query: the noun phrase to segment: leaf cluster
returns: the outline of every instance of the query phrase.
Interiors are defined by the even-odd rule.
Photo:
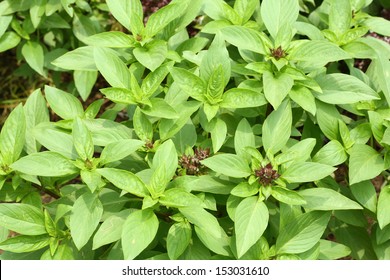
[[[387,177],[390,164],[390,82],[390,46],[381,40],[365,35],[370,31],[389,37],[390,22],[367,13],[371,1],[351,0],[304,1],[292,0],[240,0],[232,1],[174,0],[145,19],[140,0],[107,0],[105,6],[95,6],[111,13],[124,31],[105,31],[76,10],[83,9],[93,14],[95,1],[37,1],[0,2],[1,22],[16,22],[11,13],[29,13],[32,27],[41,28],[52,16],[66,13],[73,18],[72,31],[81,43],[69,51],[53,48],[57,55],[46,65],[62,71],[72,71],[81,97],[85,100],[99,72],[109,85],[99,90],[104,96],[86,107],[73,93],[48,85],[33,92],[25,103],[14,109],[0,132],[0,201],[0,245],[2,259],[295,259],[390,259],[390,188]],[[20,49],[28,64],[38,73],[45,75],[44,62],[47,55],[40,40],[26,39]],[[10,35],[17,38],[8,48],[18,45],[22,35],[5,27],[0,42],[0,47]],[[367,71],[359,70],[354,64],[359,59],[371,60]],[[199,31],[196,36],[190,37],[187,29],[196,18]],[[116,105],[101,114],[104,98]],[[60,120],[51,122],[47,104]],[[50,33],[60,27],[45,26]],[[51,198],[43,203],[42,193]],[[10,230],[18,234],[8,239]]]

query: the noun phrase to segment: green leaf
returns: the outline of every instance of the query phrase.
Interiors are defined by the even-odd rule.
[[[350,137],[352,141],[353,141],[357,144],[363,144],[367,143],[370,138],[372,137],[372,133],[370,125],[370,123],[363,123],[358,125],[351,130],[350,131]]]
[[[207,260],[211,259],[211,254],[209,249],[203,245],[203,244],[198,238],[196,235],[193,235],[192,240],[185,251],[179,258],[181,260]]]
[[[234,184],[232,184],[228,181],[221,180],[207,175],[200,176],[190,176],[180,177],[176,178],[173,182],[181,184],[179,186],[183,187],[189,192],[193,191],[204,192],[215,194],[229,194],[231,190],[234,186]]]
[[[286,169],[293,164],[300,162],[304,162],[309,159],[314,148],[316,144],[316,139],[312,138],[307,138],[298,142],[282,153],[278,154],[275,158],[275,162],[278,166],[279,165],[283,164],[283,167]]]
[[[274,154],[276,153],[284,147],[290,137],[291,133],[292,119],[292,114],[290,102],[286,100],[279,106],[277,110],[273,111],[267,118],[264,122],[262,129],[262,137],[264,149]]]
[[[390,129],[388,128],[386,128],[385,133],[384,131],[383,137],[380,143],[382,144],[386,144],[389,145],[390,143]]]
[[[74,13],[74,11],[73,7],[69,5],[70,1],[66,0],[60,0],[61,4],[63,8],[70,17],[73,17]]]
[[[100,90],[105,96],[108,99],[116,103],[131,104],[137,104],[136,96],[135,95],[133,91],[124,88],[112,87],[111,88],[107,88],[101,89]]]
[[[0,38],[2,37],[7,30],[10,25],[11,21],[12,21],[13,17],[12,15],[1,15],[0,18]],[[0,9],[1,11],[1,7]]]
[[[112,142],[116,142],[120,140],[133,138],[132,130],[126,126],[120,123],[109,120],[103,119],[85,119],[84,122],[90,131],[91,131],[94,144],[100,146],[105,146]]]
[[[306,203],[303,207],[307,209],[314,210],[342,210],[363,209],[360,205],[354,201],[331,189],[325,188],[312,188],[308,189],[302,190],[298,192],[306,201]]]
[[[227,27],[232,26],[232,23],[229,21],[225,19],[220,19],[222,20],[217,20],[209,22],[202,28],[202,33],[211,34],[216,34],[220,32],[223,28]]]
[[[103,179],[102,181],[101,175],[94,170],[85,169],[80,171],[81,180],[87,185],[91,192],[93,192],[104,184]]]
[[[158,98],[154,98],[150,100],[150,106],[146,106],[140,110],[147,115],[153,117],[161,118],[174,119],[178,118],[178,115],[175,109],[171,106],[163,99]]]
[[[276,250],[278,254],[295,254],[305,252],[311,248],[319,241],[327,226],[330,216],[330,212],[312,211],[301,215],[296,218],[291,220],[280,233],[276,241]]]
[[[243,178],[248,176],[251,174],[251,170],[247,162],[238,156],[233,154],[218,154],[204,160],[201,163],[216,172],[230,177],[237,178]]]
[[[162,30],[171,22],[175,19],[181,16],[186,9],[185,4],[186,1],[179,2],[177,1],[174,3],[172,3],[164,7],[159,9],[155,12],[151,14],[146,25],[145,32],[145,37],[150,38],[154,36]]]
[[[267,71],[263,73],[264,94],[266,98],[271,104],[274,108],[276,110],[288,94],[290,91],[294,83],[294,81],[288,74],[279,72],[275,77],[272,73]]]
[[[186,124],[190,117],[200,106],[200,102],[196,101],[188,101],[175,106],[178,115],[178,119],[163,119],[160,121],[159,128],[160,137],[163,141],[173,136],[180,131],[181,128]]]
[[[301,196],[298,192],[290,190],[289,189],[276,186],[272,186],[271,191],[271,195],[277,200],[284,203],[291,205],[301,205],[306,204],[305,198]]]
[[[23,173],[31,175],[52,177],[61,176],[65,176],[74,174],[79,171],[71,161],[60,154],[55,152],[47,151],[31,154],[21,158],[12,164],[10,167],[15,170]]]
[[[293,27],[297,29],[297,33],[299,34],[306,35],[309,39],[314,40],[319,40],[324,39],[324,35],[323,34],[319,28],[310,23],[298,21],[294,23]]]
[[[334,213],[334,217],[341,222],[358,227],[365,228],[369,227],[368,226],[367,218],[362,210],[348,211],[350,210],[337,210],[332,213]]]
[[[378,228],[380,227],[378,226],[375,231],[376,242],[379,246],[380,245],[384,243],[389,241],[390,239],[390,226],[387,226],[382,229]]]
[[[263,93],[248,89],[240,88],[234,88],[225,92],[222,97],[222,101],[219,105],[224,108],[246,108],[262,106],[268,103],[265,98]]]
[[[125,28],[129,30],[135,35],[136,35],[142,32],[140,26],[144,27],[142,22],[143,18],[143,12],[141,2],[138,0],[107,0],[106,2],[110,11],[113,15]]]
[[[65,243],[66,244],[60,244],[57,249],[53,256],[51,254],[50,249],[49,249],[42,254],[41,259],[42,260],[74,260],[75,258],[74,254],[73,249],[69,244]]]
[[[133,50],[133,54],[136,59],[144,66],[154,72],[165,60],[167,56],[168,51],[166,42],[161,40],[154,40],[141,47],[138,47]]]
[[[197,226],[195,226],[195,230],[196,234],[204,245],[212,251],[219,255],[224,256],[232,256],[232,253],[230,247],[231,245],[230,238],[224,231],[220,226],[221,235],[220,237],[216,237],[207,233],[209,232],[205,230],[204,229]]]
[[[147,117],[141,110],[138,106],[134,113],[133,117],[133,121],[134,131],[140,139],[146,142],[152,140],[153,136],[153,128],[151,123]],[[163,137],[161,137],[164,141]]]
[[[111,188],[101,188],[99,191],[99,198],[103,205],[104,210],[106,214],[101,218],[105,220],[105,219],[112,214],[113,214],[117,213],[123,209],[125,204],[130,201],[133,200],[127,196],[123,192],[119,193],[118,190],[115,190]],[[136,200],[140,201],[139,199]],[[128,208],[130,207],[125,207]]]
[[[175,146],[172,140],[168,140],[158,147],[158,148],[153,158],[153,162],[152,169],[156,170],[160,165],[165,165],[166,169],[165,171],[166,173],[166,177],[170,179],[171,178],[172,178],[176,171],[178,164],[178,157]]]
[[[331,140],[338,140],[339,132],[339,120],[343,120],[340,114],[334,105],[326,104],[319,101],[316,102],[317,106],[317,116],[316,114],[318,124],[321,130],[326,137]]]
[[[91,36],[98,33],[102,32],[103,30],[102,26],[100,25],[98,20],[94,17],[86,16],[80,13],[75,13],[73,17],[73,24],[72,29],[73,33],[77,39],[84,43],[86,43],[86,39]]]
[[[289,166],[283,173],[281,177],[291,183],[299,183],[316,181],[322,179],[331,174],[337,169],[333,167],[328,165],[312,162],[301,162]]]
[[[331,2],[330,0],[329,22],[329,29],[339,36],[343,34],[348,30],[349,30],[351,26],[352,14],[351,1],[349,0],[332,0]]]
[[[71,134],[65,132],[59,128],[54,125],[54,123],[48,122],[43,122],[33,128],[33,135],[37,140],[41,144],[46,148],[51,151],[56,152],[70,159],[75,159],[79,157],[75,149],[73,144],[73,140]]]
[[[203,111],[206,117],[208,122],[210,122],[217,114],[219,110],[219,105],[212,105],[208,103],[204,103],[203,110]]]
[[[300,86],[293,86],[289,93],[289,97],[301,107],[306,111],[312,114],[313,116],[316,115],[316,106],[315,99],[313,95],[310,90],[306,87]]]
[[[351,140],[349,128],[347,126],[344,121],[339,120],[338,122],[339,126],[339,132],[341,140],[341,141],[346,150],[347,149],[351,148],[355,143]]]
[[[44,214],[45,228],[48,234],[52,237],[56,236],[57,234],[57,229],[56,225],[53,220],[52,218],[46,209],[44,210]],[[39,198],[40,200],[40,197]]]
[[[31,39],[29,35],[29,32],[31,32],[32,26],[29,27],[31,28],[26,28],[31,30],[28,30],[28,31],[23,28],[20,21],[15,18],[13,18],[13,20],[11,22],[10,27],[20,36],[24,39],[28,40],[29,41]]]
[[[238,258],[244,255],[249,249],[253,245],[258,241],[263,234],[268,225],[269,214],[267,206],[261,200],[260,202],[257,196],[246,198],[240,202],[235,213],[235,226],[236,242]]]
[[[197,207],[203,204],[203,203],[198,197],[183,189],[179,188],[173,188],[165,191],[163,195],[160,198],[159,202],[164,205],[168,207],[175,207],[175,208],[191,206]]]
[[[366,43],[360,39],[356,39],[342,46],[343,50],[344,50],[352,56],[358,58],[366,58],[375,59],[376,57],[375,51],[374,51],[372,47],[370,47],[368,43]],[[351,32],[352,30],[348,31]]]
[[[149,193],[145,185],[139,177],[129,171],[112,168],[104,168],[102,169],[97,169],[96,171],[108,180],[117,187],[125,191],[140,197],[144,197],[150,194]]]
[[[84,102],[85,101],[86,101],[90,94],[94,85],[96,82],[98,76],[98,72],[96,71],[75,70],[73,74],[74,79],[76,88],[80,95]]]
[[[212,125],[212,127],[210,131],[211,135],[213,150],[214,154],[215,153],[221,148],[225,141],[227,132],[227,126],[225,122],[223,120],[219,119],[215,119],[215,121]]]
[[[158,197],[160,195],[155,193],[158,193],[152,189],[151,188],[149,184],[149,189],[151,189],[151,195],[153,196],[148,196],[143,199],[142,202],[142,208],[140,209],[145,209],[149,208],[153,209],[153,207],[155,207],[159,201],[157,198],[155,198],[153,197]],[[149,180],[151,181],[154,179],[152,178]]]
[[[36,138],[34,134],[33,129],[39,124],[45,122],[49,122],[49,113],[46,105],[46,101],[43,97],[39,88],[30,95],[25,104],[23,108],[26,121],[26,128],[25,143],[26,151],[28,154],[37,152],[41,147],[36,142]]]
[[[340,226],[335,229],[334,233],[338,242],[347,245],[351,250],[351,254],[350,254],[353,259],[360,260],[369,260],[378,259],[376,255],[373,248],[373,243],[370,237],[367,232],[366,228],[356,227],[350,226],[345,224],[342,226]]]
[[[239,157],[244,158],[250,161],[251,157],[251,156],[246,153],[245,150],[246,147],[255,147],[255,136],[253,132],[252,128],[248,121],[244,118],[240,122],[237,127],[234,138],[234,146],[236,153]]]
[[[90,132],[86,126],[81,119],[77,117],[78,118],[74,119],[72,132],[73,140],[74,145],[77,152],[82,160],[91,160],[93,156],[94,152],[94,145],[92,140],[92,136]]]
[[[19,157],[23,149],[25,143],[26,129],[26,121],[24,111],[22,105],[20,104],[10,113],[1,130],[0,137],[0,152],[2,160],[2,164],[8,165],[16,161]]]
[[[46,74],[43,68],[44,64],[44,52],[42,47],[38,42],[28,41],[23,45],[22,50],[23,57],[25,58],[30,67],[40,74],[41,75],[46,77]]]
[[[247,182],[242,182],[232,189],[230,193],[235,196],[244,198],[252,196],[258,193],[259,191],[259,185],[257,184],[253,184],[251,185]]]
[[[279,31],[287,25],[292,26],[297,19],[299,12],[299,5],[298,1],[294,0],[264,0],[261,4],[261,16],[264,23],[271,36],[275,39]]]
[[[129,215],[124,224],[121,239],[124,257],[125,260],[132,260],[137,256],[152,242],[156,235],[159,225],[158,219],[151,209],[145,209],[143,210],[139,210],[134,212]]]
[[[84,41],[89,45],[95,46],[97,47],[120,48],[128,48],[133,47],[135,42],[134,38],[133,38],[126,34],[122,32],[118,31],[110,31],[108,32],[102,32],[91,36],[86,38]],[[133,14],[132,17],[133,19]]]
[[[2,37],[7,30],[9,26],[12,21],[13,16],[11,15],[6,16],[2,14],[0,17],[0,38]],[[2,9],[1,7],[0,10]]]
[[[49,245],[49,242],[50,238],[48,235],[44,234],[45,235],[30,236],[26,236],[22,235],[10,238],[0,243],[0,249],[6,251],[17,253],[28,252],[36,251]]]
[[[21,37],[14,32],[12,31],[7,31],[9,32],[5,32],[0,38],[0,52],[4,52],[15,47],[20,43],[21,39]]]
[[[316,94],[316,98],[326,103],[333,104],[350,104],[362,101],[377,100],[381,98],[378,95],[373,89],[363,82],[357,78],[353,76],[339,73],[330,74],[319,76],[316,80],[321,88],[323,93]]]
[[[182,55],[184,51],[188,51],[192,52],[197,53],[203,49],[209,43],[209,39],[202,37],[193,37],[181,43],[175,50],[178,54]]]
[[[256,53],[265,54],[269,52],[269,51],[264,44],[265,36],[261,33],[255,30],[246,27],[240,26],[229,26],[220,30],[223,37],[227,42],[235,46],[241,50],[248,50],[252,51]]]
[[[316,162],[333,166],[336,166],[341,164],[345,162],[348,158],[344,148],[339,142],[335,140],[332,140],[324,146],[317,152],[313,158],[313,161]]]
[[[26,235],[37,235],[46,234],[43,211],[33,206],[27,204],[11,203],[2,203],[0,206],[0,226],[4,227],[15,232]]]
[[[385,186],[387,187],[382,188],[379,196],[377,208],[377,217],[380,228],[383,229],[386,225],[390,224],[390,219],[389,215],[390,207],[390,186]]]
[[[166,170],[168,169],[166,164],[164,163],[159,165],[151,170],[151,174],[148,185],[147,184],[148,189],[151,193],[152,199],[155,199],[162,195],[167,185],[172,177],[169,177]]]
[[[298,256],[300,260],[317,260],[320,252],[320,243],[318,242],[317,244],[307,251],[299,254]],[[290,255],[293,256],[297,256],[295,255]]]
[[[225,19],[229,20],[232,24],[239,25],[243,22],[241,18],[235,10],[228,4],[225,1],[221,0],[215,0],[207,3],[208,4],[203,7],[205,13],[210,17],[215,20],[221,20]]]
[[[44,20],[40,22],[39,28],[42,29],[70,29],[70,25],[67,20],[64,19],[65,15],[62,16],[58,13],[54,13],[44,18]],[[48,14],[52,13],[48,11],[47,14]]]
[[[231,77],[231,64],[228,51],[227,50],[225,41],[218,34],[214,39],[207,51],[203,57],[199,68],[199,72],[200,78],[204,81],[208,81],[208,93],[214,87],[215,92],[221,92],[228,83]],[[221,96],[218,94],[210,94],[217,99]]]
[[[186,150],[188,147],[192,147],[196,144],[197,138],[196,128],[194,124],[193,124],[191,120],[189,120],[183,127],[172,139],[178,152],[182,154],[184,154]]]
[[[73,119],[77,117],[83,117],[84,111],[80,101],[74,96],[68,93],[53,87],[47,86],[46,84],[45,89],[45,95],[48,102],[52,110],[59,116],[63,119],[68,120]]]
[[[351,58],[350,55],[334,44],[325,40],[312,40],[308,41],[303,41],[292,49],[289,54],[290,60],[305,62],[304,66],[313,69],[317,69],[325,65],[330,62],[342,60]]]
[[[170,227],[167,236],[167,251],[168,255],[171,260],[176,260],[179,256],[183,254],[190,242],[191,241],[192,231],[190,224],[184,221],[183,222],[175,223]]]
[[[212,236],[216,238],[220,238],[222,237],[221,228],[218,222],[217,218],[216,218],[211,214],[202,208],[200,207],[190,206],[192,207],[185,207],[179,208],[179,210],[188,220],[188,221],[197,226],[203,230],[207,232]]]
[[[170,71],[173,65],[173,62],[169,62],[160,66],[156,69],[148,74],[143,80],[142,82],[141,89],[145,96],[149,97],[153,95],[158,89],[161,85],[162,82]]]
[[[365,26],[358,26],[348,30],[341,36],[341,40],[339,40],[339,44],[344,46],[347,44],[356,42],[368,32],[369,28]],[[363,46],[359,44],[362,48],[363,47],[360,51],[354,52],[354,50],[352,47],[352,52],[350,52],[353,56],[357,58],[359,55],[364,53],[368,51],[368,56],[370,57],[375,53],[371,50],[373,49],[369,50],[367,49],[367,45]],[[356,46],[357,45],[353,46],[356,47]]]
[[[226,208],[229,218],[233,221],[235,221],[235,214],[238,206],[243,199],[244,198],[233,196],[235,195],[230,195],[227,200],[226,203]]]
[[[94,58],[97,68],[109,84],[113,87],[126,88],[130,88],[130,73],[126,65],[119,57],[116,52],[110,49],[106,48],[98,47],[94,47]]]
[[[31,6],[30,11],[30,17],[34,28],[37,28],[40,23],[42,18],[45,13],[46,0],[35,0],[33,6]]]
[[[109,144],[105,147],[101,153],[100,158],[100,165],[104,165],[108,163],[120,160],[135,152],[136,151],[144,145],[144,142],[139,140],[133,139],[123,139],[125,140],[120,140],[116,142],[113,142]]]
[[[323,260],[336,260],[350,255],[351,251],[347,246],[332,241],[320,239],[322,240],[319,241],[320,245],[320,252],[318,258],[318,259]]]
[[[258,1],[256,0],[236,0],[234,4],[234,9],[237,13],[242,19],[243,24],[244,23],[248,21],[255,11],[258,4]]]
[[[372,179],[379,175],[385,168],[384,161],[382,157],[379,153],[369,146],[361,144],[355,144],[349,151],[350,156],[349,163],[349,183],[352,185],[360,182],[365,180]]]
[[[200,78],[187,70],[179,68],[172,68],[171,73],[175,81],[183,91],[193,98],[200,101],[204,101],[205,100],[206,86],[204,81]]]
[[[90,71],[96,71],[97,69],[95,64],[94,53],[95,48],[90,46],[81,47],[74,50],[70,51],[59,57],[50,63],[63,69],[71,70]],[[77,63],[73,62],[77,61]]]
[[[124,210],[109,217],[104,221],[96,232],[93,238],[93,250],[97,249],[104,245],[112,243],[118,241],[121,237],[124,223],[129,214],[130,210]]]
[[[378,33],[384,36],[390,36],[390,30],[389,32],[390,26],[389,20],[384,19],[386,18],[380,17],[370,16],[363,21],[363,25],[368,27],[372,32]]]
[[[70,217],[70,228],[73,240],[76,246],[79,250],[87,243],[96,229],[99,223],[103,213],[103,206],[99,199],[97,195],[92,193],[87,192],[80,196],[75,202],[72,209],[72,213]]]
[[[382,91],[388,103],[389,101],[390,103],[390,78],[389,80],[390,72],[390,62],[384,55],[380,54],[379,53],[379,57],[377,59],[373,59],[367,72],[368,76],[377,84]]]
[[[9,230],[6,228],[2,226],[0,226],[0,242],[1,242],[7,239],[9,235]]]
[[[371,211],[371,212],[376,213],[377,209],[377,196],[375,188],[369,179],[368,181],[363,181],[359,183],[350,185],[350,189],[353,195],[360,204]]]
[[[220,66],[214,70],[211,74],[207,84],[206,92],[206,96],[210,102],[211,104],[215,104],[219,102],[221,99],[224,89],[224,80],[223,82],[224,71],[221,64]]]
[[[88,119],[95,119],[103,105],[104,101],[103,99],[98,99],[89,104],[88,106],[85,110],[85,118]]]

